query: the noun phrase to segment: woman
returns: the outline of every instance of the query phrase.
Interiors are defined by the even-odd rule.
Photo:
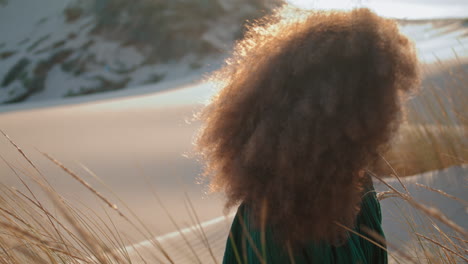
[[[211,177],[211,187],[216,191],[224,191],[227,197],[226,208],[240,204],[228,238],[223,263],[388,263],[382,226],[380,208],[368,173],[387,145],[399,123],[402,95],[418,85],[417,59],[412,44],[400,34],[395,22],[379,17],[367,9],[358,9],[347,12],[324,12],[300,11],[286,6],[249,28],[244,39],[236,44],[235,51],[225,67],[215,74],[214,78],[222,84],[222,88],[200,115],[203,122],[196,144],[206,164],[205,173]]]

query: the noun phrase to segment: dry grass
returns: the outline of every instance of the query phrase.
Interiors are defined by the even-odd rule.
[[[434,75],[436,76],[426,78],[422,85],[421,91],[408,101],[406,107],[406,122],[402,125],[389,150],[374,170],[380,175],[388,175],[397,173],[401,176],[407,176],[468,163],[468,65],[457,60],[448,65],[438,62],[438,74],[434,74],[434,65],[423,67],[423,74],[427,76]]]
[[[377,167],[372,169],[379,175],[392,175],[398,178],[446,168],[456,165],[463,165],[468,163],[468,139],[467,135],[468,123],[468,71],[467,64],[457,60],[448,65],[440,63],[423,68],[423,75],[432,76],[434,70],[440,72],[434,77],[425,78],[421,91],[406,104],[406,123],[402,125],[388,152],[383,155]],[[468,263],[468,232],[443,214],[440,210],[415,201],[404,185],[405,192],[400,192],[380,178],[374,175],[380,181],[387,185],[390,190],[379,194],[379,199],[398,198],[419,211],[421,215],[408,214],[402,209],[400,216],[407,226],[410,237],[415,242],[412,248],[406,248],[407,252],[396,252],[395,258],[390,259],[392,263]],[[428,186],[415,183],[420,187],[451,199],[456,203],[462,203],[466,209],[467,201]],[[428,235],[422,235],[415,230],[420,223],[422,217],[428,225],[423,227]],[[447,226],[452,233],[448,234],[439,227],[440,224]],[[387,245],[389,249],[397,248],[391,245]],[[422,201],[428,204],[432,201]]]
[[[21,169],[2,158],[5,163],[23,186],[23,191],[0,184],[0,263],[136,263],[176,263],[173,258],[150,230],[128,208],[130,215],[120,210],[110,198],[106,197],[75,173],[50,155],[43,153],[45,157],[77,181],[77,184],[84,186],[108,208],[109,219],[101,219],[95,214],[81,211],[72,206],[63,196],[48,183],[47,178],[26,154],[12,141],[5,135],[12,145],[29,165],[29,169]],[[383,173],[403,176],[443,168],[454,165],[465,164],[468,157],[466,134],[468,108],[466,103],[455,104],[454,101],[468,102],[468,98],[465,79],[461,86],[452,88],[453,94],[441,93],[441,89],[432,88],[431,93],[434,97],[420,98],[417,107],[410,105],[409,117],[412,122],[420,124],[403,126],[396,140],[378,168],[379,174]],[[417,239],[418,245],[414,248],[408,248],[406,252],[390,251],[391,259],[398,263],[459,263],[467,260],[468,248],[468,232],[437,209],[415,201],[409,193],[399,191],[388,184],[389,191],[379,196],[381,200],[390,197],[399,199],[410,205],[432,222],[426,228],[431,230],[430,235],[422,234],[415,231],[411,234]],[[131,257],[128,248],[129,240],[114,223],[116,218],[121,218],[130,223],[136,233],[143,235],[152,244],[150,258],[134,249]],[[53,206],[45,206],[46,202],[39,200],[24,178],[32,179],[48,196]],[[201,227],[199,234],[205,248],[210,254],[214,263],[218,262]],[[195,262],[202,263],[190,243],[172,218],[175,226],[188,246]],[[455,202],[467,203],[461,199],[424,185],[429,190],[448,197]],[[188,199],[188,209],[193,215],[194,221],[200,224],[193,208]],[[367,240],[378,241],[382,239],[368,231]],[[416,224],[409,215],[407,221],[409,230]],[[443,224],[450,229],[451,233],[443,232],[437,223]],[[432,117],[431,122],[418,122],[427,117]],[[466,78],[465,75],[456,75],[452,78]],[[397,247],[388,244],[387,248],[391,250]],[[385,178],[375,177],[385,183]],[[446,98],[441,101],[436,98]]]
[[[380,175],[386,175],[395,174],[395,170],[402,177],[450,167],[455,165],[466,164],[468,160],[467,139],[467,126],[440,126],[432,125],[403,125],[391,148],[387,153],[383,155],[386,160],[382,159],[375,170]]]

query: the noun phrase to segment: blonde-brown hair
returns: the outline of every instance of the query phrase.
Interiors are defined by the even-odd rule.
[[[226,208],[244,201],[258,216],[266,204],[266,220],[271,227],[279,232],[283,240],[292,242],[319,241],[334,243],[346,238],[346,231],[333,223],[337,222],[353,228],[360,204],[364,170],[373,164],[397,127],[400,119],[401,92],[406,92],[418,85],[417,61],[412,43],[400,34],[395,21],[382,18],[367,9],[328,12],[302,11],[284,6],[272,15],[258,21],[248,28],[245,38],[236,44],[234,53],[225,66],[211,77],[223,86],[199,115],[203,123],[195,144],[205,163],[205,173],[210,176],[212,190],[225,191],[227,199]]]

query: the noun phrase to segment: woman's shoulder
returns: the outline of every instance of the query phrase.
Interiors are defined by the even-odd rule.
[[[287,250],[280,246],[274,239],[274,230],[267,226],[263,231],[255,227],[252,220],[253,215],[252,208],[248,203],[244,202],[238,206],[236,214],[233,220],[228,240],[226,246],[226,250],[223,263],[242,263],[246,260],[238,262],[238,257],[247,258],[247,263],[262,263],[261,258],[267,258],[270,263],[289,263],[290,257]],[[338,247],[322,243],[310,242],[301,250],[301,254],[294,257],[297,263],[308,263],[308,261],[303,262],[301,259],[311,259],[316,260],[320,263],[332,263],[331,259],[341,259],[344,261],[350,257],[363,263],[375,263],[368,260],[377,261],[376,263],[385,263],[386,255],[385,251],[376,247],[370,242],[354,234],[350,234],[350,237],[344,246]],[[383,231],[381,225],[381,214],[380,207],[373,184],[371,178],[364,184],[361,206],[361,210],[357,217],[356,222],[355,232],[363,236],[368,236],[363,227],[373,231],[383,237]],[[286,262],[276,262],[277,259],[282,259]],[[338,261],[335,263],[347,263]]]

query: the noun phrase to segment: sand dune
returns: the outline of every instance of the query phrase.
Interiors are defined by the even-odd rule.
[[[190,151],[192,137],[199,124],[185,124],[185,118],[189,119],[196,106],[191,105],[160,108],[153,107],[133,109],[125,108],[114,108],[108,104],[103,110],[102,105],[78,105],[80,106],[63,107],[17,112],[2,115],[0,119],[0,129],[11,136],[40,167],[56,189],[77,205],[81,202],[99,212],[99,217],[105,217],[104,212],[100,212],[102,205],[84,188],[43,158],[34,148],[49,153],[77,172],[106,195],[112,197],[111,193],[85,172],[78,163],[84,164],[98,175],[121,199],[125,201],[156,234],[166,233],[173,230],[173,226],[157,204],[152,194],[153,187],[164,202],[170,206],[172,212],[181,225],[189,222],[183,201],[183,192],[185,187],[204,221],[220,215],[221,211],[220,198],[205,194],[205,186],[197,184],[200,165],[194,160],[183,157],[183,154]],[[1,155],[17,166],[27,168],[26,164],[3,137],[0,141]],[[0,166],[1,183],[17,187],[19,183],[3,162]],[[122,222],[124,231],[129,227]]]

